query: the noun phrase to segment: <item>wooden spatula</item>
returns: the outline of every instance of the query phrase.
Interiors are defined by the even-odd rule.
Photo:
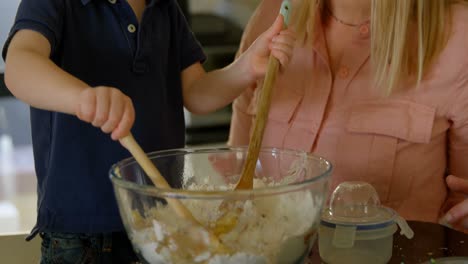
[[[234,189],[237,190],[245,190],[252,189],[256,166],[262,143],[265,128],[268,116],[273,88],[276,82],[277,75],[279,68],[279,62],[274,56],[270,55],[267,70],[257,106],[257,110],[255,119],[254,128],[250,138],[246,160],[240,177]],[[222,215],[217,221],[215,225],[215,234],[222,234],[228,232],[236,225],[237,219],[237,215],[240,209],[230,210],[228,203],[224,202],[220,205],[219,210],[224,211]],[[283,28],[286,28],[289,22],[289,15],[291,11],[291,5],[289,0],[284,0],[279,13],[283,15],[284,21]]]
[[[271,102],[271,97],[274,85],[276,84],[277,73],[279,69],[279,61],[274,56],[270,55],[266,73],[262,89],[261,90],[259,100],[257,104],[257,109],[254,126],[250,139],[247,156],[240,178],[236,185],[235,189],[252,189],[256,166],[262,142]],[[289,20],[289,14],[291,7],[289,1],[285,0],[282,4],[280,11],[284,19],[284,28],[287,27]]]

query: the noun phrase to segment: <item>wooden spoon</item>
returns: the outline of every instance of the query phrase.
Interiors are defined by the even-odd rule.
[[[137,162],[140,165],[156,187],[164,189],[171,189],[171,187],[165,179],[147,156],[139,145],[134,138],[132,134],[120,139],[120,143],[130,152]],[[170,205],[179,216],[197,225],[201,225],[193,216],[189,210],[177,199],[167,199],[168,204]]]
[[[137,162],[142,168],[149,177],[156,187],[163,189],[171,189],[171,187],[165,179],[147,156],[146,154],[139,145],[134,138],[132,134],[129,135],[121,139],[120,138],[120,143],[130,152]],[[211,244],[216,251],[221,253],[228,252],[227,248],[223,245],[219,239],[210,231],[205,229],[202,225],[182,203],[177,199],[172,199],[166,198],[168,203],[176,213],[180,217],[188,221],[196,228],[201,228],[206,230],[207,234],[208,233]],[[199,239],[201,240],[201,236]]]

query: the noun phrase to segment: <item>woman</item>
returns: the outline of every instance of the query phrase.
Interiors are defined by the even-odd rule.
[[[458,188],[464,179],[468,181],[468,66],[468,33],[468,8],[459,1],[439,0],[306,0],[294,3],[294,27],[301,39],[295,45],[290,64],[279,74],[273,95],[269,117],[262,146],[299,149],[312,152],[325,157],[334,165],[332,187],[343,181],[356,180],[367,181],[375,187],[383,204],[393,208],[406,219],[435,222],[444,221],[468,231],[468,206],[462,191],[468,194],[468,188]],[[235,146],[248,144],[249,134],[254,116],[261,83],[248,89],[234,102],[229,144]],[[239,52],[245,51],[257,36],[267,29],[275,18],[282,0],[263,0],[247,26]],[[450,174],[458,177],[445,178]],[[285,44],[284,49],[292,49]]]

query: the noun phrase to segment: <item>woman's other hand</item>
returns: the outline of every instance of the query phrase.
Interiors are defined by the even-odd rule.
[[[468,230],[468,180],[457,177],[451,175],[446,178],[446,182],[450,190],[454,192],[463,194],[465,197],[465,199],[452,207],[448,211],[444,216],[443,221],[458,229]]]

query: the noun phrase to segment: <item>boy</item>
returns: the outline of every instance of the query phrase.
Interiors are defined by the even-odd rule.
[[[247,53],[226,68],[206,74],[200,64],[205,58],[174,0],[22,0],[15,22],[3,51],[6,62],[6,84],[15,96],[31,105],[32,132],[36,171],[38,179],[38,220],[28,240],[40,233],[43,239],[42,263],[131,263],[137,261],[124,232],[108,176],[110,165],[130,155],[118,143],[111,140],[105,133],[111,133],[112,139],[117,140],[128,134],[131,130],[146,152],[184,146],[184,131],[183,106],[195,113],[206,113],[227,105],[247,87],[263,76],[270,51],[283,65],[287,64],[295,37],[290,31],[282,31],[282,18],[278,19],[269,31],[262,35]]]

